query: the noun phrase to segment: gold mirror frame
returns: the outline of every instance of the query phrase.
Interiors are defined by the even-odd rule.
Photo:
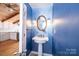
[[[47,26],[47,21],[45,16],[43,15],[42,15],[38,17],[37,20],[37,27],[39,30],[44,32]],[[45,20],[45,25],[44,29],[42,29],[39,27],[39,23],[40,17],[43,17]]]

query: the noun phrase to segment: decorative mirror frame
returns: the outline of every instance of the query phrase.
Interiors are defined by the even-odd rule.
[[[47,26],[47,21],[45,16],[44,15],[40,15],[37,19],[37,27],[39,30],[44,32]],[[40,17],[43,17],[45,20],[45,28],[44,29],[40,29],[39,24],[38,25]]]

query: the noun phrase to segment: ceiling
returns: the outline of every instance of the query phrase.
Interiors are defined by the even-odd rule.
[[[42,8],[52,5],[51,3],[29,3],[32,8]]]
[[[19,22],[19,13],[20,7],[19,9],[19,4],[13,3],[0,3],[0,21],[3,22],[7,21],[14,24]]]

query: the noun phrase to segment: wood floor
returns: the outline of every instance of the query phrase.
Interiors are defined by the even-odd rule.
[[[18,52],[19,48],[19,42],[15,40],[8,40],[0,42],[0,56],[13,56]]]

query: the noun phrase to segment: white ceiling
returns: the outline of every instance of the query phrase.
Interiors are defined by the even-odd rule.
[[[52,5],[51,3],[29,3],[32,8],[41,8],[46,7]]]

